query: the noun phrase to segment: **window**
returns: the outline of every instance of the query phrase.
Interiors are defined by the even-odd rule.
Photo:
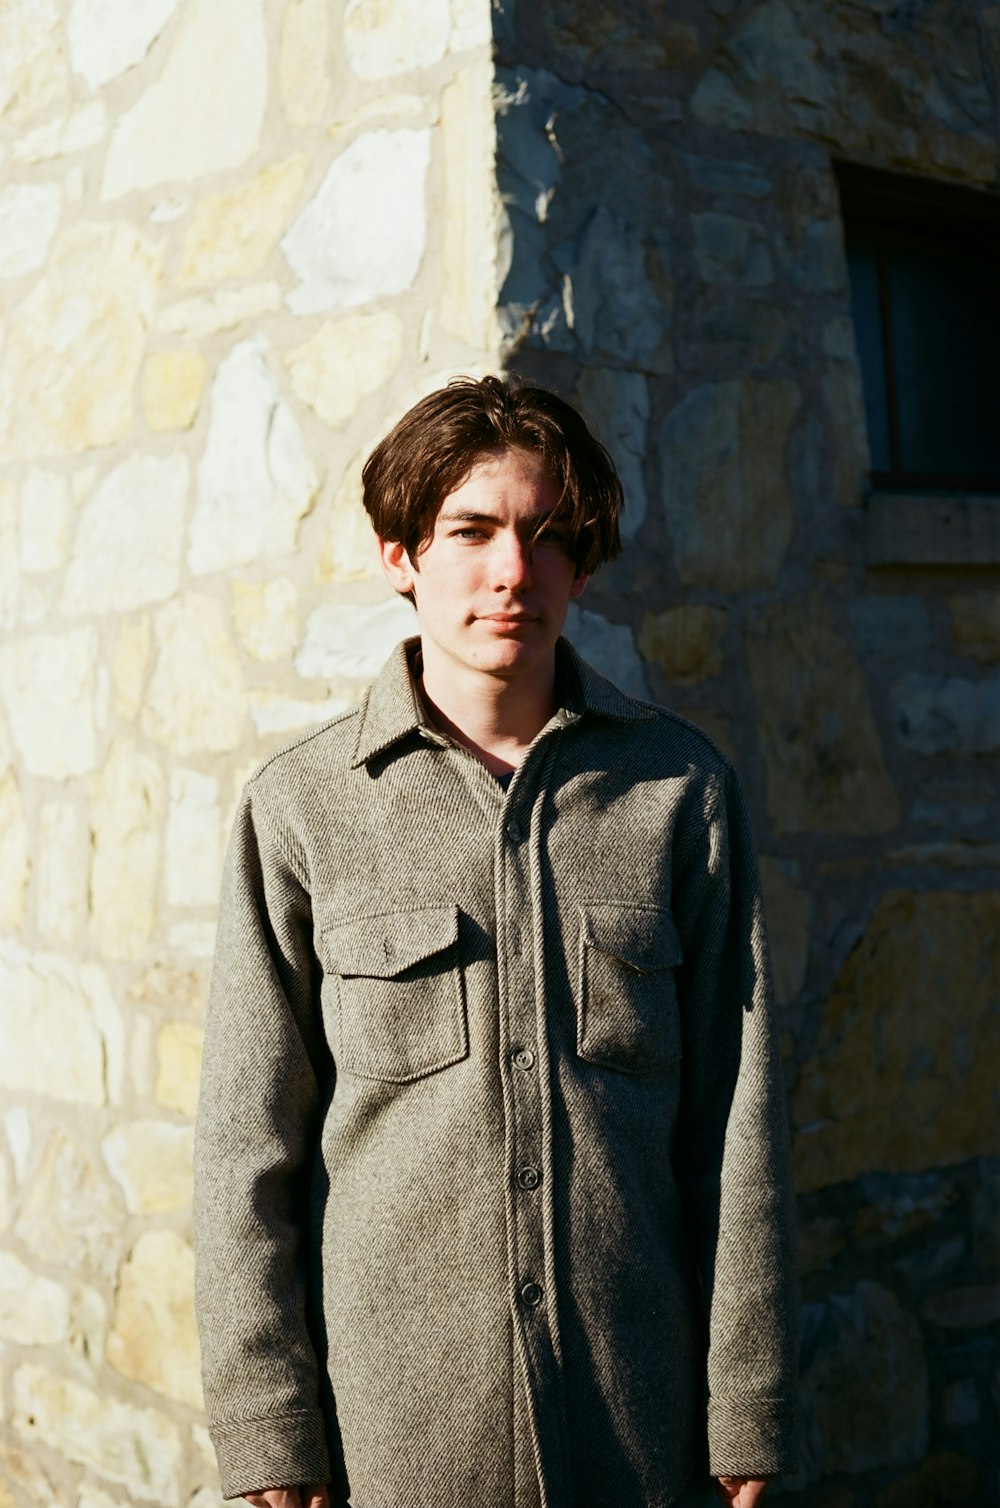
[[[1000,491],[1000,196],[842,164],[837,166],[851,288],[852,310],[863,383],[875,488]]]

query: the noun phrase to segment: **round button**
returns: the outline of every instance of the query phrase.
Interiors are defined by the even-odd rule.
[[[516,843],[520,842],[522,835],[522,829],[520,824],[516,818],[511,818],[508,822],[506,828],[507,835],[511,842]]]
[[[521,1290],[521,1297],[523,1302],[527,1308],[532,1309],[537,1308],[542,1302],[543,1296],[543,1292],[540,1286],[534,1283],[526,1283]]]
[[[534,1067],[535,1061],[535,1054],[529,1049],[520,1049],[513,1054],[513,1062],[516,1067],[524,1072],[528,1072]]]
[[[519,1170],[517,1177],[517,1182],[522,1189],[531,1190],[537,1189],[541,1181],[541,1173],[536,1167],[526,1166]]]

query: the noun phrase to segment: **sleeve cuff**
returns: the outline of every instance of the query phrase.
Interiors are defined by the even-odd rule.
[[[331,1482],[330,1463],[323,1414],[317,1410],[275,1417],[232,1419],[210,1423],[209,1431],[217,1454],[223,1498],[230,1499],[276,1487]]]
[[[791,1473],[798,1468],[799,1440],[798,1408],[795,1402],[784,1398],[740,1397],[712,1397],[708,1400],[708,1429],[710,1474],[761,1478]]]

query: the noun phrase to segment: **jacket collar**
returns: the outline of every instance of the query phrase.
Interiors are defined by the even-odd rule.
[[[411,667],[421,641],[415,636],[398,644],[361,702],[358,735],[351,766],[359,767],[416,731],[434,743],[445,741],[429,720],[421,701]],[[563,727],[578,721],[586,714],[623,722],[646,721],[656,717],[656,708],[627,696],[588,665],[566,639],[559,638],[556,649],[559,708],[555,717]]]

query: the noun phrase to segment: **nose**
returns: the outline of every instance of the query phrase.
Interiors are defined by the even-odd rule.
[[[491,554],[491,564],[492,584],[495,590],[522,591],[530,584],[532,569],[530,544],[514,530],[498,532],[494,539]]]

